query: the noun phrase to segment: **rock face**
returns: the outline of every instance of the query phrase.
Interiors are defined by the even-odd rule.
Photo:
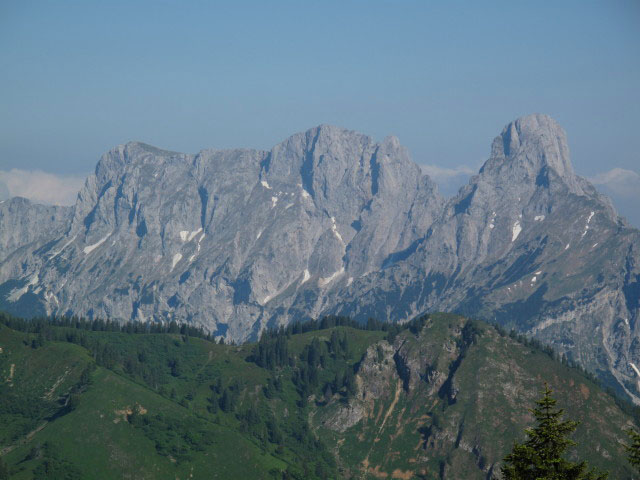
[[[617,216],[609,200],[601,195],[585,180],[575,175],[569,161],[565,133],[550,117],[533,114],[509,124],[493,142],[491,157],[476,176],[446,206],[443,214],[405,254],[399,254],[380,271],[354,281],[349,290],[339,294],[335,310],[362,318],[387,310],[387,319],[404,319],[422,311],[456,311],[495,322],[533,335],[599,374],[609,384],[622,386],[629,394],[638,395],[637,380],[630,364],[640,361],[638,342],[638,321],[640,290],[640,233]]]
[[[208,150],[192,155],[163,151],[137,142],[118,147],[103,156],[71,209],[38,206],[16,199],[0,204],[0,308],[24,315],[71,314],[127,320],[177,320],[193,322],[238,342],[256,337],[262,328],[329,313],[403,321],[427,311],[454,311],[500,323],[540,338],[638,399],[640,392],[631,362],[640,366],[638,319],[640,290],[640,233],[618,217],[609,201],[572,170],[564,130],[546,115],[531,115],[511,122],[493,142],[490,158],[458,195],[446,202],[393,136],[378,144],[365,135],[326,125],[295,135],[268,151],[242,150]]]
[[[196,155],[177,154],[135,142],[117,147],[103,156],[79,195],[71,216],[67,214],[64,232],[47,228],[40,232],[50,242],[25,262],[19,251],[2,264],[6,309],[23,312],[38,304],[37,313],[73,314],[127,320],[184,320],[197,323],[235,340],[251,339],[268,324],[285,323],[292,317],[318,315],[330,304],[331,292],[366,273],[378,270],[391,253],[405,248],[422,235],[445,204],[434,185],[409,158],[407,151],[392,136],[379,145],[367,136],[325,125],[293,136],[269,152],[249,150],[203,151]],[[7,219],[0,236],[3,245],[27,247],[16,244]],[[24,239],[25,246],[41,247],[30,238]],[[30,209],[21,215],[38,223]]]
[[[630,466],[614,457],[624,458],[621,434],[632,422],[609,403],[611,399],[575,369],[561,365],[539,350],[524,345],[484,324],[448,314],[432,314],[429,318],[419,317],[424,325],[400,333],[391,344],[384,340],[369,346],[358,365],[355,392],[347,398],[337,392],[310,416],[312,427],[330,441],[341,465],[354,478],[401,478],[492,479],[503,478],[500,472],[503,459],[516,441],[522,441],[524,428],[534,425],[534,419],[525,408],[538,400],[543,378],[548,380],[559,405],[567,407],[567,417],[582,423],[575,437],[581,450],[576,457],[588,459],[592,467],[597,464],[608,471],[613,478],[631,478]],[[594,436],[590,422],[600,426],[601,430]],[[580,441],[578,436],[584,432],[589,441]],[[602,421],[602,412],[607,412],[607,421]]]
[[[74,211],[69,207],[47,206],[35,204],[24,198],[15,197],[8,200],[0,201],[0,268],[9,256],[18,254],[23,251],[34,250],[58,235],[63,235]]]

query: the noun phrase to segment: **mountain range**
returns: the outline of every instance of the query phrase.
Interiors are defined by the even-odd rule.
[[[610,201],[572,169],[565,131],[550,117],[536,113],[509,123],[493,141],[489,159],[454,198],[445,199],[394,136],[377,143],[370,137],[326,124],[292,136],[269,151],[243,149],[202,151],[194,155],[171,152],[136,142],[116,147],[101,158],[72,207],[47,207],[17,197],[0,203],[0,309],[22,316],[69,315],[130,321],[183,321],[207,328],[219,336],[239,342],[257,338],[264,329],[329,314],[403,322],[425,312],[450,311],[486,320],[532,335],[596,374],[605,382],[640,402],[640,391],[635,366],[640,364],[638,320],[640,308],[640,233],[616,213]]]

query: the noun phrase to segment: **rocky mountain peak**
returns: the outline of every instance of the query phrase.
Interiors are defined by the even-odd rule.
[[[567,186],[572,193],[584,194],[582,184],[575,174],[570,159],[566,134],[563,128],[553,119],[549,116],[544,114],[532,114],[520,118],[506,125],[499,136],[494,139],[491,150],[491,157],[480,170],[480,175],[495,177],[512,181],[517,179],[533,181],[537,184],[547,186],[552,182],[558,181]]]
[[[632,347],[637,341],[639,276],[637,254],[638,232],[624,227],[593,186],[573,173],[564,130],[547,115],[532,115],[510,122],[492,144],[492,156],[455,198],[445,201],[394,136],[378,142],[366,135],[325,124],[291,136],[270,150],[205,150],[195,155],[173,153],[134,141],[107,151],[81,191],[73,209],[40,208],[23,201],[0,203],[0,306],[12,312],[35,314],[72,314],[121,320],[154,321],[182,320],[205,326],[216,334],[239,341],[257,337],[263,328],[329,313],[402,321],[429,310],[466,311],[554,341],[564,340],[568,328],[584,329],[587,334],[574,335],[576,347],[559,342],[559,351],[575,352],[574,360],[612,374],[623,385],[635,374],[624,365],[640,365],[640,357]],[[599,326],[603,341],[595,347],[589,336]],[[609,353],[605,360],[594,360],[598,348]]]
[[[516,154],[522,148],[533,146],[548,153],[552,153],[553,157],[545,159],[547,163],[555,168],[561,173],[566,169],[571,170],[565,130],[552,118],[544,114],[531,114],[517,119],[505,126],[501,133],[494,141],[492,150],[494,156],[501,156],[510,157]]]
[[[326,164],[330,158],[332,164],[344,164],[362,156],[364,151],[374,143],[373,139],[365,135],[339,127],[328,125],[320,125],[306,131],[295,134],[285,140],[273,148],[265,165],[265,173],[273,180],[295,180],[290,176],[308,175],[310,170],[324,159]]]
[[[319,207],[338,219],[357,218],[358,212],[375,197],[391,197],[408,191],[411,196],[415,192],[421,175],[419,168],[411,159],[407,151],[395,137],[388,137],[381,143],[366,135],[339,127],[323,124],[292,136],[273,148],[263,166],[262,179],[270,185],[298,185]]]
[[[361,133],[335,126],[323,124],[291,136],[272,149],[270,157],[265,165],[265,170],[271,177],[298,173],[303,167],[318,166],[324,163],[331,163],[339,168],[367,167],[364,160],[369,160],[375,153],[379,151],[390,157],[396,157],[409,168],[413,168],[414,164],[409,158],[408,153],[395,136],[388,136],[379,144],[374,139]]]
[[[186,157],[186,155],[162,149],[137,141],[133,141],[116,146],[102,156],[96,167],[95,175],[99,177],[104,176],[111,176],[123,172],[126,165],[136,162],[142,162],[149,160],[157,162],[167,158],[176,157]]]

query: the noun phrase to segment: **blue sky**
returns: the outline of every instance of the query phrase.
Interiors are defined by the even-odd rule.
[[[0,181],[12,186],[20,182],[6,172],[39,170],[70,181],[91,171],[100,155],[115,145],[136,139],[172,150],[194,152],[203,148],[244,147],[268,148],[291,134],[325,122],[364,132],[380,139],[389,134],[397,135],[418,163],[432,166],[446,190],[451,190],[486,159],[492,138],[512,119],[531,112],[549,113],[567,129],[575,170],[614,192],[627,192],[616,201],[621,211],[632,217],[640,196],[640,1],[487,2],[337,1],[296,2],[76,1],[37,2],[4,0],[0,4],[0,171]],[[616,186],[615,181],[626,181],[624,190]],[[21,181],[36,185],[27,175]]]

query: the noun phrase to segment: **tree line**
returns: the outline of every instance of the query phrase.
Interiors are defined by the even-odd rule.
[[[99,319],[88,319],[74,315],[70,317],[64,316],[37,317],[29,320],[13,316],[5,312],[0,312],[0,322],[14,330],[26,333],[38,334],[43,333],[52,327],[59,327],[85,331],[114,332],[133,334],[176,334],[199,338],[215,342],[215,336],[208,332],[202,327],[198,327],[185,323],[179,323],[174,320],[167,322],[122,322]]]

